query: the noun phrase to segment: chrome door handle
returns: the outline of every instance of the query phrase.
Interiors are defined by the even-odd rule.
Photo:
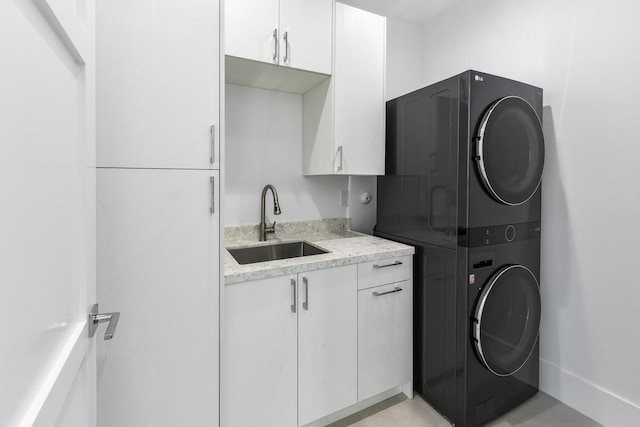
[[[88,323],[89,325],[88,330],[90,338],[94,336],[100,323],[109,322],[107,329],[104,336],[104,340],[108,340],[112,339],[120,317],[120,312],[116,312],[99,314],[98,311],[99,311],[98,304],[94,304],[91,309],[88,316]]]
[[[309,308],[309,296],[308,283],[308,279],[305,277],[303,277],[304,292],[304,296],[303,309],[308,310]]]
[[[343,146],[338,146],[337,149],[337,151],[339,155],[339,163],[337,167],[337,171],[342,171],[343,165]]]
[[[389,291],[383,292],[374,291],[372,294],[377,297],[385,295],[402,291],[402,288],[398,287],[393,288],[395,289]]]

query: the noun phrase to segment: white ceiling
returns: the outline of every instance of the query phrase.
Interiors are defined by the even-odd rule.
[[[341,2],[388,17],[401,19],[407,21],[418,23],[424,23],[439,14],[446,9],[462,1],[463,0],[340,0]]]

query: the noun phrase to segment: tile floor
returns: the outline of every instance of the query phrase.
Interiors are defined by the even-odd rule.
[[[448,421],[441,416],[423,400],[417,395],[410,401],[403,395],[397,395],[367,409],[330,425],[329,427],[345,427],[349,426],[360,427],[451,427]],[[536,396],[518,407],[487,425],[491,427],[548,427],[552,426],[573,427],[596,427],[601,425],[543,392],[539,392]]]

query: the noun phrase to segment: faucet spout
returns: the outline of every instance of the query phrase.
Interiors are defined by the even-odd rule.
[[[268,226],[266,223],[265,214],[266,206],[266,194],[270,189],[273,197],[274,209],[274,215],[280,215],[281,211],[279,202],[277,192],[274,186],[268,183],[262,190],[261,199],[261,209],[260,216],[261,214],[260,231],[259,241],[267,241],[266,237],[267,233],[275,233],[275,220],[272,225]]]

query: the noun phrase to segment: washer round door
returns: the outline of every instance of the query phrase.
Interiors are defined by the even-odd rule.
[[[490,278],[481,291],[476,307],[473,329],[473,339],[480,361],[494,374],[500,376],[509,376],[518,371],[527,361],[534,350],[538,339],[541,309],[539,286],[535,276],[529,269],[521,265],[509,265],[500,269]]]
[[[500,99],[492,104],[481,120],[476,141],[476,159],[480,176],[486,189],[498,202],[508,205],[518,205],[526,202],[533,196],[540,184],[545,156],[544,138],[540,119],[531,105],[521,97],[509,96]]]

